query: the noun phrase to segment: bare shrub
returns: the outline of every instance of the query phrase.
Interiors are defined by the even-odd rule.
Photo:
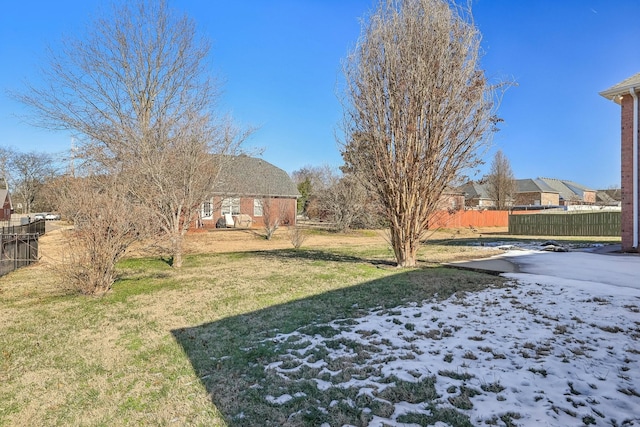
[[[287,233],[290,240],[292,244],[295,249],[299,249],[307,238],[308,236],[305,230],[298,226],[291,226],[287,228]]]
[[[62,214],[75,224],[73,228],[64,232],[67,243],[67,249],[62,258],[61,264],[55,267],[67,286],[84,294],[101,295],[109,291],[116,278],[115,264],[123,257],[130,246],[148,233],[148,222],[145,218],[146,209],[133,202],[125,187],[112,176],[92,176],[94,177],[60,179],[57,184],[58,206]]]
[[[289,216],[287,201],[283,199],[273,198],[268,197],[261,199],[263,226],[266,239],[270,240],[279,227],[283,224],[289,224],[293,221]]]

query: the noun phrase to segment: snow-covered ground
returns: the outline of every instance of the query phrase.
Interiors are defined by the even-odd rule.
[[[506,274],[512,281],[508,286],[455,296],[443,301],[432,300],[390,310],[377,309],[366,316],[344,322],[342,318],[331,323],[337,334],[329,338],[297,332],[276,337],[286,348],[297,342],[301,348],[288,350],[281,360],[267,366],[267,370],[295,382],[299,369],[309,368],[318,373],[314,379],[319,390],[355,387],[375,401],[393,408],[385,414],[372,412],[371,426],[406,426],[407,414],[427,420],[432,411],[426,404],[435,404],[435,408],[453,408],[469,417],[473,425],[506,425],[504,419],[522,426],[640,425],[640,257],[603,255],[582,252],[552,253],[527,250],[509,251],[502,256],[517,264],[524,273]],[[434,386],[437,397],[428,401],[391,401],[385,390],[401,383],[421,383],[426,388]],[[309,399],[303,392],[295,395],[265,396],[271,404],[282,404],[294,399]],[[316,354],[327,354],[320,361]]]

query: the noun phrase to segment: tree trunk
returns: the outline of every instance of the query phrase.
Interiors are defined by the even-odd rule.
[[[182,254],[183,250],[182,245],[182,236],[179,235],[172,238],[172,264],[171,264],[173,268],[181,268],[183,263],[183,259]]]
[[[417,264],[417,251],[419,247],[419,240],[411,236],[409,238],[405,238],[406,232],[401,226],[391,224],[391,242],[397,262],[397,267],[415,267]]]

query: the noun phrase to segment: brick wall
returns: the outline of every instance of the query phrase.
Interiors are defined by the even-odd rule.
[[[267,199],[258,198],[264,203],[269,203],[271,207],[271,211],[274,217],[279,217],[281,225],[296,225],[297,200],[294,198],[265,198]],[[250,224],[242,224],[241,227],[260,228],[264,226],[265,215],[255,215],[255,198],[251,197],[240,197],[240,214],[251,218]],[[200,225],[204,228],[215,228],[217,222],[222,216],[221,210],[222,200],[220,197],[213,197],[213,210],[211,218],[201,220]],[[266,210],[265,206],[262,211]]]
[[[624,95],[621,101],[621,186],[622,208],[622,224],[621,228],[622,246],[622,251],[629,251],[634,250],[633,245],[634,240],[633,231],[633,192],[634,188],[633,183],[633,117],[634,111],[632,95]],[[640,182],[636,184],[636,189],[640,188]]]
[[[527,192],[526,192],[516,193],[516,205],[536,205],[548,206],[550,205],[555,206],[559,206],[559,195],[556,193]]]

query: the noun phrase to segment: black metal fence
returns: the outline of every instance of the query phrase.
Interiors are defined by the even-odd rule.
[[[38,243],[39,233],[30,233],[28,234],[0,234],[0,277],[17,269],[31,264],[37,262],[38,258]]]
[[[40,219],[25,224],[15,225],[7,225],[0,227],[0,234],[34,234],[43,235],[45,234],[46,222],[44,219]]]
[[[18,225],[12,225],[0,227],[0,277],[17,269],[31,264],[37,262],[39,245],[38,240],[39,236],[44,235],[46,223],[44,219]]]

